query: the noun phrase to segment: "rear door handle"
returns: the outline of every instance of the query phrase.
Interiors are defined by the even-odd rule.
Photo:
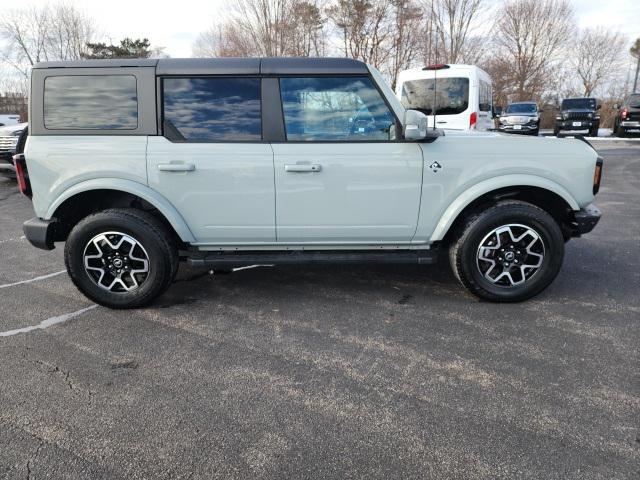
[[[321,164],[285,164],[284,168],[286,172],[321,172]]]
[[[195,170],[195,165],[187,163],[170,163],[168,164],[158,164],[157,167],[159,171],[170,172],[189,172]]]

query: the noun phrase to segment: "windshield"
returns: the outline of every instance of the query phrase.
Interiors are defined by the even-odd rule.
[[[562,101],[561,108],[563,110],[579,109],[590,110],[596,110],[596,100],[592,98],[581,98],[579,99],[566,99]]]
[[[524,104],[513,104],[509,105],[505,111],[506,114],[528,114],[537,112],[537,108],[536,104],[532,103],[528,103]]]
[[[402,89],[401,102],[405,108],[417,110],[422,112],[427,115],[433,114],[434,102],[436,106],[435,113],[438,115],[452,115],[459,114],[467,110],[469,102],[469,78],[443,78],[436,81],[433,79],[423,79],[404,82]]]
[[[639,108],[640,108],[640,94],[634,94],[630,96],[627,102],[627,103],[630,107]]]

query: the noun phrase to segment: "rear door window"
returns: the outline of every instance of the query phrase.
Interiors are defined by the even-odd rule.
[[[58,130],[70,129],[77,130],[135,130],[138,126],[138,103],[136,78],[132,75],[74,75],[49,77],[45,79],[44,94],[44,128]]]
[[[206,142],[241,142],[262,141],[260,78],[217,78],[195,77],[193,78],[164,78],[163,83],[164,133],[170,140],[201,143]]]

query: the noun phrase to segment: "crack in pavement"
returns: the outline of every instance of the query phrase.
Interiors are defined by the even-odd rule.
[[[32,462],[34,462],[37,458],[40,452],[44,445],[44,441],[41,439],[39,439],[40,442],[35,452],[32,457],[30,457],[27,461],[26,467],[27,469],[27,480],[31,480],[31,473],[32,475],[31,466]]]
[[[58,366],[42,360],[38,359],[27,359],[29,360],[37,365],[41,365],[47,368],[47,373],[55,374],[59,374],[60,377],[62,377],[69,388],[73,392],[86,394],[88,400],[88,404],[91,405],[94,392],[89,389],[85,389],[78,386],[72,382],[71,378],[70,371],[66,371],[62,369]]]

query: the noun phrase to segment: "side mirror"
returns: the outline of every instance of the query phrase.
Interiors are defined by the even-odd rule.
[[[419,140],[424,139],[427,135],[427,116],[421,112],[414,110],[405,110],[404,120],[403,135],[406,140]]]
[[[602,109],[601,108],[601,104],[598,104],[596,108],[598,110]]]

